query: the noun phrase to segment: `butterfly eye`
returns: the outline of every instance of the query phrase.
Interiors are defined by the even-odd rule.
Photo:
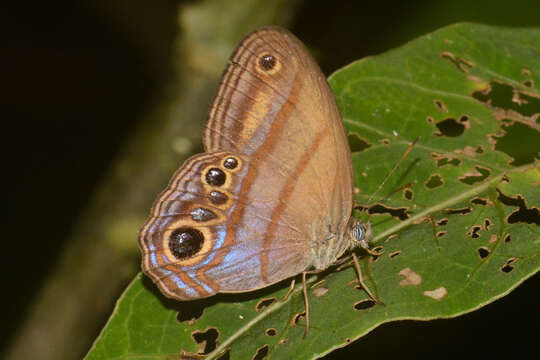
[[[225,203],[228,199],[227,195],[221,192],[215,190],[210,192],[210,200],[212,203],[220,205],[221,204]]]
[[[277,62],[277,60],[274,55],[268,54],[264,54],[266,55],[261,56],[259,60],[259,65],[263,70],[268,71],[272,70],[275,66]]]
[[[179,260],[191,257],[200,251],[202,247],[204,240],[204,235],[199,231],[193,228],[186,227],[182,227],[177,229],[173,231],[169,238],[169,248],[172,254]]]
[[[231,169],[231,170],[236,168],[238,165],[238,161],[237,159],[232,157],[229,157],[224,160],[223,165],[226,168]]]
[[[365,238],[366,231],[364,227],[360,225],[358,225],[353,228],[353,235],[355,239],[359,242],[362,242]]]
[[[220,186],[224,184],[226,180],[226,176],[224,172],[220,169],[218,168],[212,168],[207,171],[205,177],[208,184],[216,186]]]

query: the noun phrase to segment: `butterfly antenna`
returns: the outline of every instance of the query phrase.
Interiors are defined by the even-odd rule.
[[[411,143],[400,159],[394,166],[372,195],[370,197],[367,202],[368,205],[375,196],[381,189],[405,158],[413,148],[417,142],[420,138],[420,136],[419,136]]]

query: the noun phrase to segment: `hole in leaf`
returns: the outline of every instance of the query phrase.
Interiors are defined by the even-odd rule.
[[[503,238],[503,242],[505,243],[509,243],[512,239],[511,240],[511,236],[512,235],[508,234]]]
[[[489,249],[486,247],[481,247],[477,250],[481,259],[485,259],[490,253]]]
[[[479,233],[482,228],[482,227],[477,225],[473,225],[467,233],[467,235],[473,238],[479,238],[480,236],[480,234]]]
[[[448,233],[447,231],[440,231],[435,234],[435,235],[438,239],[442,237]]]
[[[459,121],[453,118],[449,118],[441,121],[435,124],[439,131],[432,134],[438,136],[457,137],[463,134],[465,130],[468,126],[468,116],[464,115],[460,117]]]
[[[262,311],[265,308],[273,304],[277,299],[274,297],[270,298],[268,298],[260,300],[256,305],[255,310],[258,312]]]
[[[430,157],[434,160],[437,167],[441,167],[447,165],[457,166],[461,164],[462,162],[460,159],[453,156],[452,155],[444,154],[433,152]]]
[[[463,162],[459,159],[454,157],[442,157],[436,161],[436,165],[437,167],[441,167],[447,165],[458,166]]]
[[[439,174],[434,174],[430,176],[430,177],[425,184],[425,186],[429,189],[433,189],[442,186],[444,183],[442,176]]]
[[[491,135],[492,139],[496,141],[495,146],[495,150],[503,152],[514,159],[509,164],[513,166],[518,166],[533,162],[536,157],[537,159],[540,151],[540,132],[532,127],[523,123],[515,122],[509,125],[502,125],[505,134],[501,136]]]
[[[540,99],[521,92],[509,85],[501,83],[493,80],[488,88],[473,92],[472,97],[491,107],[507,110],[512,110],[526,117],[532,116],[540,112]]]
[[[277,335],[277,329],[273,328],[268,328],[267,330],[266,328],[265,334],[268,336],[273,336]]]
[[[345,341],[346,343],[350,343],[351,341],[351,339],[350,338],[346,338]]]
[[[447,225],[449,220],[447,218],[443,218],[439,220],[434,224],[437,226],[443,226]]]
[[[522,84],[526,87],[533,88],[534,86],[534,81],[530,79],[522,81]]]
[[[279,340],[278,344],[284,344],[288,342],[288,338],[283,338]]]
[[[294,315],[291,321],[291,325],[298,325],[301,319],[305,318],[305,316],[306,312],[304,311],[301,312]]]
[[[412,200],[414,196],[414,192],[409,188],[405,188],[403,191],[403,197],[406,199],[411,201]]]
[[[501,268],[501,271],[505,273],[510,273],[514,268],[514,266],[512,264],[518,259],[515,257],[511,257],[513,258],[509,258]]]
[[[463,207],[465,208],[451,209],[445,209],[442,211],[446,214],[451,214],[449,215],[456,214],[464,215],[471,212],[472,211],[470,207]]]
[[[351,151],[352,152],[360,152],[372,146],[371,145],[365,140],[361,138],[358,134],[353,132],[349,134],[348,139]]]
[[[371,308],[376,305],[375,301],[374,301],[370,299],[366,299],[355,303],[353,307],[355,311],[369,310],[367,309]]]
[[[475,205],[479,205],[486,206],[488,204],[488,200],[489,199],[485,198],[476,197],[470,200],[471,204]]]
[[[219,335],[218,329],[211,327],[204,331],[195,331],[191,333],[192,337],[196,343],[200,345],[200,350],[197,352],[204,355],[209,353],[214,350],[215,350],[216,346],[216,342]]]
[[[392,208],[379,204],[375,204],[368,207],[364,206],[359,206],[355,208],[360,211],[366,211],[367,209],[368,214],[388,214],[400,220],[404,220],[408,218],[407,209],[406,207],[396,208]]]
[[[493,224],[493,223],[489,218],[485,218],[484,221],[484,228],[485,230],[489,230],[489,229]]]
[[[401,251],[396,251],[394,252],[393,252],[389,254],[389,258],[392,259],[401,254]]]
[[[514,206],[518,206],[519,208],[513,212],[507,217],[507,221],[511,224],[521,222],[523,223],[540,225],[540,213],[539,209],[535,207],[527,208],[524,198],[518,194],[516,198],[512,198],[505,195],[497,188],[498,194],[498,199],[505,205]]]
[[[444,112],[448,112],[446,106],[443,101],[439,100],[433,100],[434,104],[439,111]]]
[[[459,177],[458,179],[462,182],[469,185],[472,185],[476,183],[481,182],[487,178],[490,174],[490,170],[486,168],[479,166],[475,166],[476,171],[478,172],[470,173],[466,173]]]
[[[191,326],[197,319],[201,317],[205,308],[209,304],[198,302],[187,302],[178,313],[176,317],[177,321],[182,323],[183,322],[188,321]]]
[[[252,358],[252,360],[261,360],[265,358],[268,353],[269,349],[269,347],[266,343],[265,345],[259,348],[258,348],[256,352]]]

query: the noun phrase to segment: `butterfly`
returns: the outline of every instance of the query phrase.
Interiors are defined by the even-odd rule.
[[[351,217],[353,206],[353,173],[350,150],[338,106],[324,75],[302,42],[287,30],[277,27],[267,27],[255,31],[244,38],[235,50],[223,75],[216,97],[211,105],[203,139],[205,151],[186,160],[157,199],[146,222],[140,231],[138,240],[142,253],[142,270],[154,281],[165,296],[180,300],[200,299],[219,293],[232,293],[253,291],[302,273],[306,303],[306,332],[309,326],[309,310],[305,285],[305,274],[326,269],[351,248],[368,247],[370,227]]]

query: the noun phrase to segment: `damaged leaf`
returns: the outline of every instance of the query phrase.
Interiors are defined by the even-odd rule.
[[[165,299],[149,280],[139,274],[120,299],[113,314],[86,359],[125,358],[213,358],[247,359],[268,357],[280,359],[313,359],[347,345],[383,323],[400,319],[432,319],[454,317],[477,309],[504,296],[540,269],[540,192],[539,147],[540,51],[538,47],[539,29],[509,29],[467,24],[461,24],[439,30],[393,51],[350,64],[331,76],[330,83],[336,95],[352,145],[358,214],[372,223],[378,255],[375,261],[364,260],[361,264],[365,282],[385,306],[371,301],[355,280],[355,271],[346,263],[309,278],[310,326],[308,337],[304,340],[305,311],[300,280],[286,298],[290,282],[286,281],[258,291],[242,294],[223,294],[199,301],[178,302]],[[413,141],[420,136],[419,141],[372,199],[368,201]],[[324,287],[310,287],[323,279]]]

